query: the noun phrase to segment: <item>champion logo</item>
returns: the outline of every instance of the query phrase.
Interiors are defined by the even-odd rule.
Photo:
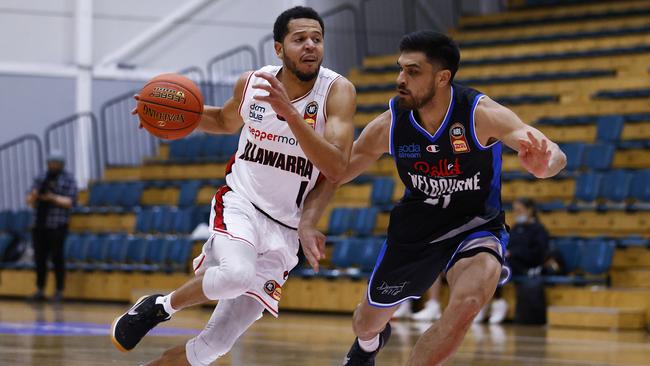
[[[440,151],[439,146],[437,145],[429,145],[426,147],[426,151],[430,153],[436,153]]]

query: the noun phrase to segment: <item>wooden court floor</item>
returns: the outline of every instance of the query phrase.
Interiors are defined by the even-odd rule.
[[[0,300],[0,365],[69,366],[120,365],[138,365],[152,359],[171,346],[182,344],[199,331],[210,316],[211,310],[207,308],[190,309],[176,314],[173,320],[156,329],[156,334],[148,335],[134,351],[124,355],[114,349],[108,337],[109,325],[114,316],[124,311],[128,305],[110,304],[66,303],[60,306],[31,304],[15,300]],[[447,365],[650,365],[650,336],[644,332],[585,331],[539,327],[477,325],[472,327],[459,351]],[[277,319],[267,315],[258,321],[236,344],[230,354],[217,361],[214,365],[261,366],[312,366],[339,366],[353,338],[349,316],[284,313]],[[377,359],[377,366],[404,365],[413,344],[427,325],[409,322],[393,322],[393,338]]]

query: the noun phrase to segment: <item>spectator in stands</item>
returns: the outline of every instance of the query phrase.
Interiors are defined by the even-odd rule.
[[[535,202],[528,198],[519,198],[513,202],[513,213],[515,217],[515,224],[511,229],[508,247],[506,254],[506,261],[510,264],[513,276],[537,275],[541,273],[543,265],[548,254],[549,243],[548,234],[545,228],[538,220]],[[492,301],[489,305],[485,305],[474,320],[475,323],[482,322],[489,311],[490,316],[488,320],[490,324],[499,324],[505,319],[508,309],[508,304],[502,297],[502,289],[498,287]]]
[[[538,219],[536,206],[534,200],[527,198],[519,198],[513,202],[513,213],[515,216],[515,224],[511,229],[508,249],[506,253],[506,259],[510,265],[513,275],[526,275],[540,272],[549,251],[549,236],[547,231]]]
[[[54,267],[56,280],[56,291],[53,297],[53,301],[61,301],[63,297],[65,275],[64,244],[68,229],[70,209],[76,203],[77,187],[74,178],[70,173],[64,171],[65,159],[61,151],[52,151],[47,157],[47,171],[35,179],[33,186],[27,197],[27,202],[35,209],[35,218],[32,239],[34,247],[34,255],[37,278],[36,282],[37,290],[31,299],[37,301],[45,300],[44,291],[47,275],[47,262],[50,255]]]

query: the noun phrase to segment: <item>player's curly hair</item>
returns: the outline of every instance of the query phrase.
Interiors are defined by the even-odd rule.
[[[324,22],[318,13],[313,8],[300,6],[296,6],[281,13],[276,19],[273,29],[274,41],[282,43],[288,32],[288,23],[293,19],[312,19],[318,21],[321,27],[323,35],[324,36],[325,31]]]

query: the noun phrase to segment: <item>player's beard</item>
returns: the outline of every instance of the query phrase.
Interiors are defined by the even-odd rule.
[[[408,97],[404,97],[400,95],[400,99],[398,101],[398,106],[403,109],[416,110],[421,108],[432,100],[436,93],[435,88],[430,88],[427,92],[422,98],[415,97],[410,91]]]
[[[309,82],[316,78],[320,69],[322,63],[322,59],[318,66],[315,72],[311,73],[304,73],[298,70],[296,63],[294,62],[285,55],[283,57],[283,61],[286,68],[292,73],[300,80],[304,82]]]

